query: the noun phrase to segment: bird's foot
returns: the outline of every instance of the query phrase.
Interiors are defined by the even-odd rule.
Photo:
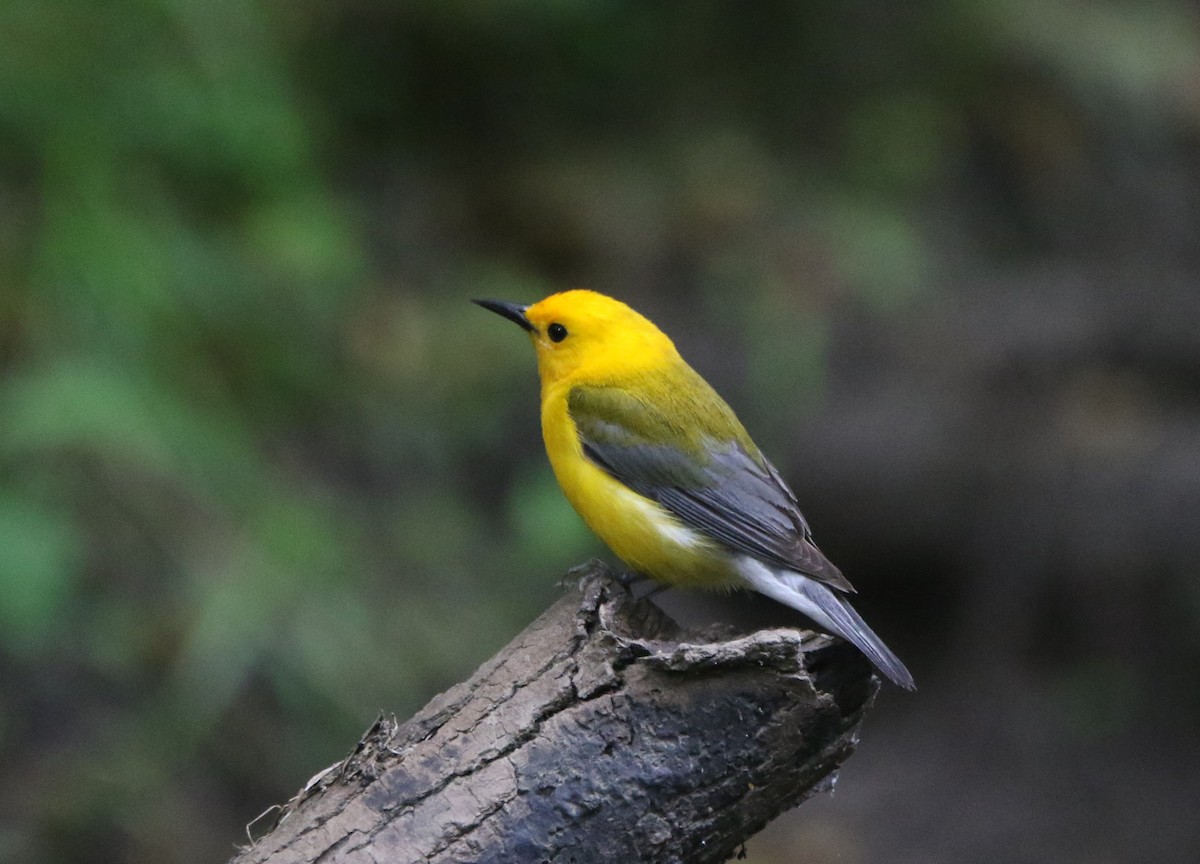
[[[593,558],[567,569],[559,581],[559,588],[565,588],[577,583],[585,577],[604,572],[609,569],[605,563],[597,558]]]
[[[649,599],[669,589],[669,585],[653,581],[649,576],[633,571],[625,571],[615,574],[613,578],[639,600]],[[636,594],[636,589],[647,584],[651,586],[641,594]]]
[[[668,590],[671,586],[661,583],[655,583],[644,593],[640,595],[637,599],[644,600],[650,599]]]
[[[627,589],[648,581],[649,577],[635,571],[622,571],[613,574],[614,580]]]
[[[639,599],[649,599],[669,589],[669,585],[654,582],[650,577],[635,571],[613,571],[601,560],[594,558],[586,562],[570,567],[560,580],[560,587],[568,587],[586,577],[606,572],[610,574],[612,579]],[[651,585],[644,593],[637,595],[634,590],[646,584]]]

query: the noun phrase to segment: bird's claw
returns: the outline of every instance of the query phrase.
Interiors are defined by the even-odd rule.
[[[592,558],[587,561],[573,566],[567,569],[559,581],[559,588],[569,587],[588,576],[608,571],[607,565],[598,558]]]

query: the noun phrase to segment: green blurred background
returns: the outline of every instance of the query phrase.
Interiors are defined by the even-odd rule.
[[[886,689],[837,790],[778,821],[748,847],[752,862],[1091,862],[1200,860],[1200,285],[1200,15],[1193,3],[1047,0],[802,3],[302,0],[5,0],[0,6],[0,860],[44,862],[209,862],[228,858],[250,820],[344,754],[381,709],[403,717],[492,654],[556,597],[561,570],[601,551],[559,496],[540,448],[533,355],[518,331],[466,302],[482,295],[529,302],[564,286],[595,286],[647,312],[730,401],[795,487],[824,548],[861,590],[860,609],[912,667],[922,689],[914,697]]]

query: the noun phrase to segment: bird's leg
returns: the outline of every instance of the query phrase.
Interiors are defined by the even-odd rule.
[[[649,577],[635,571],[622,571],[613,574],[614,580],[624,587],[629,589],[644,582],[650,581]]]
[[[559,586],[565,588],[593,574],[611,572],[607,565],[601,560],[597,558],[592,558],[587,561],[567,569],[559,581]]]
[[[655,583],[647,592],[639,596],[637,599],[642,600],[650,599],[668,590],[672,586],[662,583]]]
[[[607,569],[606,565],[600,559],[593,557],[587,561],[573,566],[567,569],[564,575],[568,578],[573,579],[578,579],[595,571]]]
[[[565,586],[599,570],[607,570],[615,581],[632,593],[636,587],[652,581],[650,577],[635,571],[620,571],[614,572],[598,559],[594,558],[586,562],[571,567],[565,572],[560,584]],[[661,583],[655,583],[637,599],[649,599],[666,590],[671,586]]]
[[[623,571],[614,575],[614,579],[638,599],[643,600],[649,599],[669,589],[670,586],[663,583],[654,582],[650,577],[635,571]],[[634,588],[649,582],[653,583],[649,589],[640,595],[634,594]]]

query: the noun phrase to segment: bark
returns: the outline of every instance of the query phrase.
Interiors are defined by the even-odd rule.
[[[323,771],[273,816],[274,827],[233,859],[236,864],[284,864],[288,862],[481,862],[533,864],[540,862],[720,862],[776,815],[832,784],[836,770],[855,748],[860,723],[879,686],[862,655],[838,639],[803,631],[775,629],[713,640],[682,632],[649,601],[634,599],[601,564],[581,568],[580,583],[472,676],[437,697],[406,723],[380,718],[346,759]]]

